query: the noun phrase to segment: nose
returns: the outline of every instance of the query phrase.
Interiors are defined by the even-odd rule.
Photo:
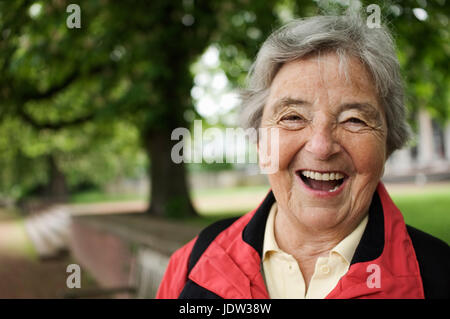
[[[315,159],[320,160],[327,160],[334,155],[338,153],[341,149],[334,136],[333,131],[333,127],[328,123],[318,123],[311,126],[311,135],[307,142],[306,141],[305,150],[313,155]]]

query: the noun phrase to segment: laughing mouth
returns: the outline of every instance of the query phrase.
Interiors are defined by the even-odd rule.
[[[296,172],[305,184],[311,189],[319,191],[334,192],[339,189],[339,188],[343,183],[347,177],[343,173],[330,171],[331,172],[321,172],[306,170],[302,170]]]

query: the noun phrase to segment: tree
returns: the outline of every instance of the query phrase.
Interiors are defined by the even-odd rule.
[[[56,131],[70,127],[79,128],[86,122],[109,123],[117,120],[126,121],[138,128],[143,147],[150,158],[149,173],[151,180],[150,213],[160,216],[180,216],[194,214],[194,209],[191,204],[184,165],[172,163],[170,154],[173,143],[170,139],[172,129],[189,126],[183,116],[187,110],[193,109],[190,93],[193,81],[190,66],[212,41],[231,35],[236,29],[229,19],[242,10],[252,12],[257,18],[245,25],[249,28],[261,25],[258,29],[265,31],[271,27],[274,20],[273,1],[206,1],[80,1],[81,28],[69,29],[66,24],[66,2],[56,0],[43,3],[28,1],[2,2],[0,6],[0,22],[3,40],[0,45],[0,92],[1,104],[0,119],[17,118],[36,130]],[[255,49],[254,42],[250,39],[248,45]]]

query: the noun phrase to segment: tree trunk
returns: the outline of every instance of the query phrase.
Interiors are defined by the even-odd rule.
[[[46,194],[47,198],[51,201],[62,202],[67,201],[69,193],[67,185],[66,178],[63,172],[59,168],[53,155],[48,155],[49,175],[49,181],[46,187]]]
[[[176,141],[171,141],[171,133],[170,129],[161,129],[157,130],[153,130],[144,135],[144,141],[149,160],[150,190],[150,202],[149,213],[155,216],[174,218],[178,218],[197,215],[190,199],[189,189],[186,176],[186,171],[184,163],[176,164],[171,160],[171,151],[172,147]]]

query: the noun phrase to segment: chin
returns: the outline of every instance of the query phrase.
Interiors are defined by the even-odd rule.
[[[298,210],[300,209],[295,210],[298,212],[296,217],[302,225],[310,229],[319,231],[335,229],[345,218],[347,216],[342,216],[341,212],[335,208],[334,209],[328,208],[322,208],[316,207]]]

